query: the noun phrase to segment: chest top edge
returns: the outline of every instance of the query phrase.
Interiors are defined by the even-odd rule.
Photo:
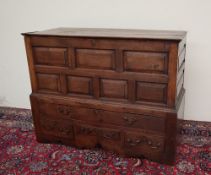
[[[182,40],[186,37],[187,33],[186,31],[160,30],[156,30],[136,29],[119,29],[99,28],[55,28],[53,29],[52,29],[41,31],[30,32],[22,33],[22,35],[27,36],[47,36],[68,37],[84,37],[105,38],[113,38],[134,39],[143,39],[162,40],[169,40],[178,41],[178,42]]]

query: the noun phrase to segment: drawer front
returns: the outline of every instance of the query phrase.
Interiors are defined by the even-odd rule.
[[[167,73],[167,53],[151,52],[132,51],[125,51],[123,54],[124,65],[124,69],[128,71],[135,72],[145,72],[162,73]]]
[[[42,113],[53,118],[58,119],[74,119],[84,121],[92,122],[96,122],[100,121],[100,118],[98,116],[98,114],[99,110],[90,108],[86,108],[82,107],[72,106],[60,104],[46,102],[44,101],[40,101],[39,104],[39,109],[40,113]]]
[[[92,148],[97,146],[98,145],[102,146],[104,148],[111,150],[119,150],[120,145],[119,145],[121,142],[121,135],[119,130],[115,129],[108,128],[96,127],[91,125],[83,124],[84,122],[82,124],[79,122],[78,121],[75,125],[75,144],[80,147],[85,147]],[[118,144],[113,144],[115,143],[120,143]]]
[[[33,47],[33,51],[34,61],[36,65],[41,65],[58,66],[67,66],[67,49],[65,48],[59,48],[41,47]]]
[[[165,119],[163,118],[156,117],[150,116],[146,116],[137,114],[125,113],[112,112],[110,111],[98,110],[97,113],[97,118],[99,123],[111,124],[113,125],[127,127],[134,128],[151,131],[155,131],[160,133],[164,133],[165,131]],[[155,124],[156,122],[156,126]]]
[[[41,128],[42,133],[48,135],[57,137],[67,139],[73,139],[74,134],[73,132],[73,128],[72,121],[68,120],[65,120],[53,119],[47,116],[41,115],[40,116],[40,120],[39,120]]]
[[[139,132],[127,132],[125,133],[124,144],[125,148],[128,155],[142,156],[150,158],[154,160],[158,160],[162,157],[164,150],[164,137],[163,137],[156,135],[149,135]]]
[[[84,124],[76,124],[76,135],[80,135],[93,136],[100,137],[102,139],[111,140],[115,141],[120,140],[120,131],[119,131],[116,129],[103,128],[99,127],[95,127],[90,125]]]
[[[39,103],[39,108],[40,112],[44,114],[52,117],[55,118],[73,119],[90,123],[94,123],[98,125],[114,125],[118,126],[135,128],[144,130],[153,131],[161,133],[165,133],[165,118],[161,117],[148,116],[136,114],[127,113],[123,113],[108,111],[103,110],[99,109],[88,108],[77,106],[71,106],[59,104],[49,103],[43,101]]]

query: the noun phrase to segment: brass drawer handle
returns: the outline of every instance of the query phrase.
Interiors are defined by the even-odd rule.
[[[129,117],[125,115],[126,116],[123,116],[124,121],[127,122],[128,125],[132,125],[133,124],[138,120],[134,117]]]

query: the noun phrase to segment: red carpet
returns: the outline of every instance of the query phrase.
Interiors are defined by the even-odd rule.
[[[180,121],[179,124],[178,136],[177,157],[175,166],[167,166],[145,160],[119,157],[113,153],[100,150],[80,150],[73,147],[51,144],[41,144],[36,142],[35,135],[33,129],[31,114],[30,110],[6,108],[0,107],[0,175],[30,175],[34,174],[45,175],[61,175],[69,174],[80,175],[129,175],[182,175],[186,174],[195,175],[211,175],[211,123],[202,122]]]

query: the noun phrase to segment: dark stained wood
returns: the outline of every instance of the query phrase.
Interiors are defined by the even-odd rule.
[[[71,76],[67,76],[67,87],[68,87],[67,89],[68,93],[84,94],[88,95],[92,95],[93,93],[93,89],[92,80],[93,82],[92,78],[88,77],[81,77]]]
[[[76,68],[80,68],[97,69],[103,69],[112,70],[115,68],[114,52],[113,50],[109,50],[85,49],[76,49]]]
[[[33,48],[34,58],[35,64],[42,65],[60,66],[66,66],[67,64],[67,49],[63,48],[53,48],[39,47],[35,47]]]
[[[129,72],[125,72],[121,74],[120,73],[108,70],[101,70],[91,69],[93,70],[87,69],[74,69],[74,71],[71,70],[66,68],[56,67],[39,66],[35,66],[35,71],[37,72],[44,73],[48,72],[49,73],[63,73],[69,75],[75,76],[79,76],[85,72],[86,76],[90,76],[95,77],[97,74],[97,76],[109,79],[115,78],[118,79],[127,80],[132,78],[138,81],[150,82],[161,83],[168,83],[168,75],[160,74],[145,73]]]
[[[159,53],[147,52],[129,51],[125,51],[124,54],[124,66],[125,70],[135,72],[150,72],[161,73],[165,73],[167,68],[165,62],[167,62],[167,57],[166,53]]]
[[[176,91],[177,75],[177,68],[178,52],[178,44],[176,43],[171,43],[170,45],[169,52],[168,73],[169,80],[168,81],[167,99],[167,105],[170,107],[175,107],[176,95]]]
[[[166,103],[167,89],[167,85],[165,84],[145,83],[147,82],[137,82],[136,87],[136,100],[139,101],[151,101],[161,103]]]
[[[31,41],[30,37],[26,36],[24,38],[26,51],[28,63],[29,71],[30,74],[30,78],[32,90],[34,93],[37,89],[37,83],[36,74],[34,68],[35,70],[35,66],[33,57],[33,53],[32,48]]]
[[[60,86],[59,75],[53,74],[45,74],[37,73],[36,75],[37,79],[38,91],[51,92],[60,92]]]
[[[147,134],[143,132],[138,132],[140,133],[134,132],[130,132],[130,131],[125,133],[124,144],[126,152],[127,155],[132,156],[137,156],[141,157],[142,156],[146,157],[150,157],[157,161],[162,161],[162,158],[164,150],[164,139],[162,136],[150,134]]]
[[[35,47],[43,46],[44,47],[71,47],[85,49],[89,48],[96,49],[111,49],[117,48],[121,50],[127,50],[148,51],[163,52],[167,52],[170,50],[165,46],[169,43],[167,41],[153,40],[147,40],[127,39],[114,39],[116,40],[105,38],[106,39],[95,38],[97,39],[89,38],[73,38],[57,37],[31,36],[30,38],[31,44]],[[95,41],[95,45],[93,47],[93,40]]]
[[[128,92],[127,81],[119,80],[103,79],[101,79],[100,86],[101,91],[100,94],[101,97],[112,98],[119,98],[126,99],[128,95]]]
[[[60,28],[41,32],[25,33],[24,35],[30,75],[32,88],[32,93],[30,96],[36,135],[39,142],[46,143],[62,143],[68,145],[76,146],[80,148],[92,148],[99,146],[107,150],[114,151],[119,154],[132,157],[145,157],[151,160],[172,165],[175,162],[177,118],[183,118],[184,112],[184,97],[185,91],[183,86],[184,80],[185,64],[186,32],[174,31],[125,30],[109,29],[80,29]]]
[[[63,36],[70,37],[68,36],[75,37],[90,37],[109,38],[127,38],[146,39],[155,39],[174,40],[181,40],[185,37],[186,33],[185,31],[177,31],[157,30],[144,30],[124,29],[116,29],[88,28],[56,28],[58,29],[53,29],[42,31],[26,33],[22,34],[25,35],[29,35],[48,36]]]

